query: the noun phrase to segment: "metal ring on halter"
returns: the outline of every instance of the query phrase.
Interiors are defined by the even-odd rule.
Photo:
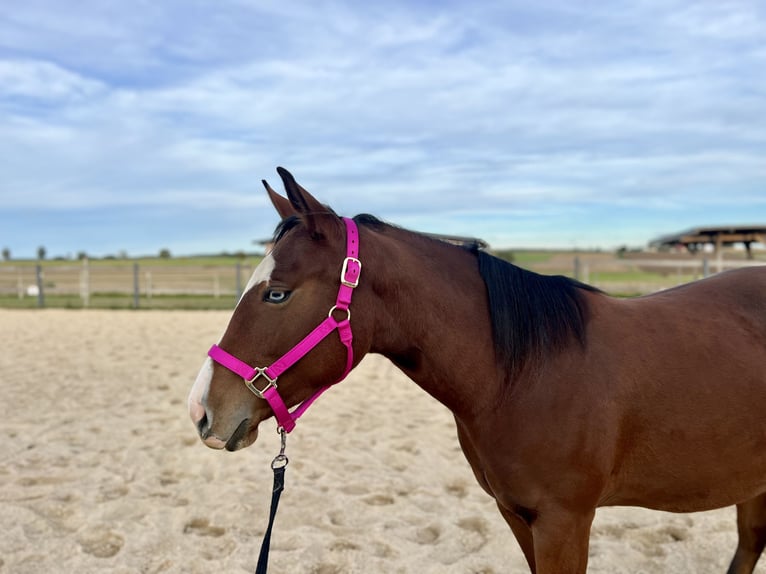
[[[333,305],[333,306],[328,313],[328,317],[333,317],[333,313],[338,309],[337,305]],[[346,321],[350,321],[351,314],[349,308],[344,309],[346,310],[347,316]]]

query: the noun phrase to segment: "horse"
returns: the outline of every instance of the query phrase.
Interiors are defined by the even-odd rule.
[[[564,276],[543,276],[498,259],[475,246],[457,246],[382,222],[369,214],[344,219],[316,199],[284,169],[277,168],[287,194],[286,199],[262,181],[280,217],[272,248],[255,270],[221,338],[203,364],[188,400],[190,416],[206,446],[234,451],[256,442],[259,423],[275,415],[282,430],[291,430],[297,418],[317,395],[339,380],[368,353],[382,354],[454,414],[459,443],[481,487],[493,498],[519,544],[532,574],[586,573],[590,530],[597,506],[628,505],[675,512],[695,512],[736,504],[738,541],[728,574],[751,574],[766,541],[766,266],[732,270],[648,296],[620,299]]]

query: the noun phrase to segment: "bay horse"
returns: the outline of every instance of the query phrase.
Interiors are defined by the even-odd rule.
[[[566,277],[539,275],[498,259],[477,248],[459,247],[384,223],[369,215],[343,219],[303,189],[286,169],[278,168],[288,198],[282,197],[263,182],[280,217],[273,248],[256,269],[222,337],[203,366],[188,399],[191,418],[206,446],[233,451],[254,443],[260,422],[274,415],[286,430],[320,392],[341,378],[368,353],[381,353],[454,414],[459,442],[480,486],[492,497],[516,537],[533,574],[586,573],[590,527],[598,506],[629,505],[675,512],[694,512],[736,504],[739,541],[728,574],[751,574],[766,542],[766,266],[734,270],[642,298],[619,299]],[[300,412],[286,410],[300,404]]]

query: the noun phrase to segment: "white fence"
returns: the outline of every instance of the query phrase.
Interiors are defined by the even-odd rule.
[[[88,306],[92,298],[98,296],[110,296],[114,298],[130,298],[136,307],[141,300],[150,300],[154,297],[193,295],[210,297],[217,299],[236,300],[257,262],[245,262],[237,264],[167,264],[153,263],[143,264],[124,262],[111,264],[103,262],[91,263],[86,262],[65,264],[59,262],[42,263],[37,265],[15,265],[8,263],[0,265],[0,297],[23,299],[31,297],[37,298],[40,306],[44,305],[46,297],[79,297],[83,306]]]

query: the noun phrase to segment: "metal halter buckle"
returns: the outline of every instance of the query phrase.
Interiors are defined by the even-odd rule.
[[[340,280],[342,284],[346,286],[351,288],[355,288],[358,286],[361,273],[362,264],[358,259],[351,257],[346,257],[344,260],[341,272]],[[349,263],[353,263],[357,265],[358,273],[355,280],[351,281],[347,280],[346,275],[348,271],[348,267]]]
[[[264,393],[270,388],[277,389],[277,378],[272,379],[266,372],[267,368],[254,367],[255,373],[251,380],[244,379],[245,385],[258,397],[262,399],[264,398]],[[258,389],[253,383],[261,376],[267,380],[266,386],[262,389]]]

